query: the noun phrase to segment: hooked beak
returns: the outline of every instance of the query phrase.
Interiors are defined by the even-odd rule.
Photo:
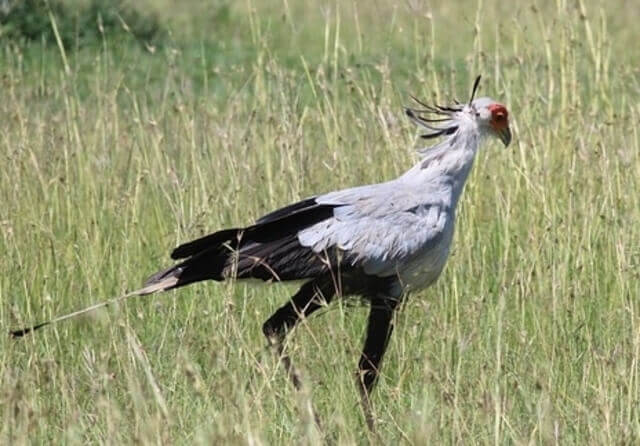
[[[511,141],[512,137],[510,130],[511,129],[507,126],[502,129],[496,131],[497,135],[506,147],[508,147]]]

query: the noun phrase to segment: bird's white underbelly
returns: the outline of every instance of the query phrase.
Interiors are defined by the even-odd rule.
[[[419,252],[401,266],[398,272],[400,280],[405,290],[418,290],[429,286],[436,281],[443,269],[448,258],[453,234],[453,225],[449,225],[444,232],[442,237],[436,245],[432,245]]]

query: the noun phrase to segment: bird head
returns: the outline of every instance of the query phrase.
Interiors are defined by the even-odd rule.
[[[412,96],[413,100],[417,102],[422,108],[406,108],[405,112],[412,121],[421,127],[428,129],[429,133],[421,135],[422,138],[430,139],[455,134],[462,125],[469,123],[474,124],[482,136],[489,135],[498,137],[506,147],[510,144],[511,136],[509,125],[509,113],[504,105],[488,97],[474,99],[481,77],[478,76],[474,84],[470,100],[465,105],[455,100],[455,104],[450,106],[428,105]]]
[[[489,134],[496,136],[501,140],[506,147],[510,144],[511,138],[511,134],[509,126],[509,114],[505,106],[488,97],[475,99],[469,106],[469,112],[475,115],[476,122],[480,128]]]

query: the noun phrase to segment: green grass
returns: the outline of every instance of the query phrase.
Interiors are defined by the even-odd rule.
[[[511,111],[514,140],[508,151],[491,142],[479,154],[461,203],[453,252],[443,276],[433,288],[411,296],[401,312],[374,398],[379,438],[368,435],[353,383],[367,309],[342,302],[309,319],[290,336],[288,347],[305,380],[306,392],[295,394],[261,334],[261,323],[296,290],[288,285],[204,284],[140,300],[72,322],[60,324],[18,341],[0,335],[0,443],[312,444],[384,444],[633,444],[640,435],[640,201],[640,78],[636,29],[640,8],[628,2],[625,13],[605,2],[460,2],[435,2],[431,11],[419,1],[387,6],[385,2],[331,2],[325,8],[291,0],[278,3],[257,0],[211,9],[194,0],[189,8],[155,4],[173,34],[171,43],[152,52],[142,45],[106,38],[98,45],[63,49],[57,46],[4,44],[0,57],[0,271],[0,321],[3,330],[39,321],[136,288],[146,276],[169,263],[167,252],[177,244],[217,228],[250,222],[271,209],[318,192],[393,178],[413,164],[416,132],[401,112],[411,93],[427,99],[467,98],[475,74],[483,73],[481,93],[505,102]],[[316,431],[308,409],[311,402],[322,420],[323,432]]]

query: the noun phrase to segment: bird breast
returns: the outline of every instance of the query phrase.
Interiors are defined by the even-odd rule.
[[[398,275],[402,284],[406,291],[423,289],[434,283],[442,272],[448,258],[454,230],[454,218],[448,218],[442,232],[436,243],[426,246],[417,252],[399,267]]]

